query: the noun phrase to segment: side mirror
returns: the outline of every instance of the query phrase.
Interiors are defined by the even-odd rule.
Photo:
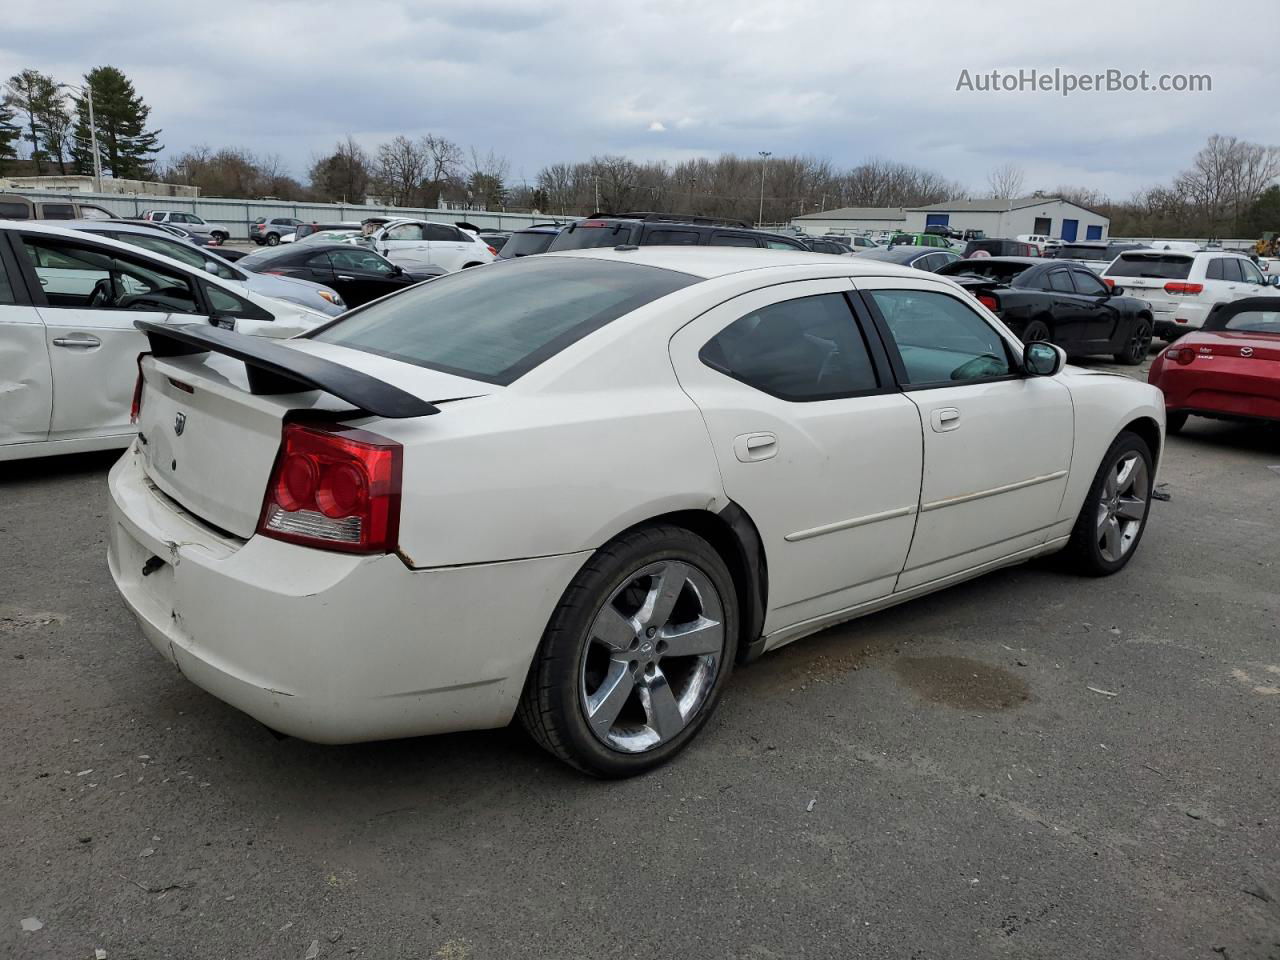
[[[237,318],[230,316],[215,316],[210,318],[210,325],[224,329],[234,331],[236,327]]]
[[[1270,275],[1270,274],[1264,277],[1264,284],[1270,286],[1276,286],[1280,287],[1280,274],[1276,275]]]
[[[204,264],[204,268],[205,272],[216,275],[218,271],[217,265],[211,261],[206,261]]]
[[[1122,296],[1125,292],[1125,288],[1121,286],[1113,286],[1109,288],[1109,294],[1112,296]]]
[[[392,264],[392,274],[399,276],[404,274],[404,269],[401,265],[397,264]]]
[[[1066,362],[1066,354],[1061,348],[1045,341],[1036,341],[1025,345],[1023,353],[1023,369],[1030,376],[1053,376],[1060,372]]]

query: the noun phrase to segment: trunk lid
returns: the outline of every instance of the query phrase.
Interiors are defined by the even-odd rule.
[[[1194,346],[1199,356],[1210,356],[1248,360],[1280,362],[1280,337],[1256,333],[1221,330],[1210,332],[1203,332],[1185,340],[1185,346]]]
[[[378,420],[369,423],[370,414],[320,388],[289,393],[253,393],[246,361],[214,352],[175,356],[145,356],[140,365],[144,385],[137,427],[146,473],[158,489],[196,517],[221,530],[247,540],[255,532],[280,443],[284,419],[313,414],[331,419],[361,419],[362,427],[376,433]],[[501,388],[331,344],[296,339],[287,346],[305,356],[319,356],[423,398],[444,401],[479,396]]]

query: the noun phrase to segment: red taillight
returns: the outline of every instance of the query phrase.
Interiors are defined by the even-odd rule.
[[[1190,347],[1179,347],[1175,346],[1169,348],[1165,354],[1166,360],[1171,360],[1180,365],[1189,365],[1194,361],[1196,354],[1195,350]]]
[[[141,365],[143,358],[150,354],[140,353],[136,358],[137,372],[131,403],[130,418],[130,424],[136,424],[140,416],[144,381]]]
[[[402,445],[368,432],[334,425],[285,423],[280,451],[268,487],[257,532],[268,537],[318,548],[353,553],[387,553],[397,549],[401,493]]]
[[[1201,293],[1204,288],[1203,284],[1197,283],[1190,283],[1178,281],[1172,281],[1164,284],[1164,289],[1167,293],[1181,295],[1197,295]]]
[[[1105,285],[1109,288],[1115,288],[1115,281],[1113,278],[1105,277],[1101,279]]]
[[[487,245],[487,249],[491,255],[496,256],[498,255],[498,250],[491,245]]]
[[[977,296],[977,300],[984,306],[994,312],[998,309],[998,300],[993,296],[986,294],[981,294]]]

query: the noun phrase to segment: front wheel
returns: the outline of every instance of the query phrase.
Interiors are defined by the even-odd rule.
[[[522,723],[541,747],[582,771],[604,778],[626,777],[644,772],[669,760],[690,742],[714,709],[732,669],[737,645],[738,609],[733,580],[722,558],[707,542],[683,528],[665,525],[631,531],[599,549],[570,583],[548,625],[525,686],[518,711]]]
[[[1151,321],[1145,317],[1139,317],[1135,322],[1134,328],[1123,350],[1116,353],[1114,357],[1117,362],[1128,365],[1140,365],[1147,357],[1153,337],[1153,326]]]
[[[229,235],[223,232],[215,232],[210,234],[217,244],[222,245],[228,242],[229,238]]]
[[[1047,342],[1051,340],[1051,334],[1049,328],[1043,321],[1033,320],[1027,324],[1023,332],[1021,339],[1024,344],[1043,341]]]
[[[1153,480],[1153,458],[1147,443],[1135,433],[1124,431],[1114,441],[1104,456],[1073,528],[1066,554],[1073,568],[1087,576],[1105,576],[1118,572],[1131,559],[1142,537],[1149,512]]]

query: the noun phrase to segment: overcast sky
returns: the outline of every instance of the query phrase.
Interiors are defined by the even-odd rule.
[[[1156,0],[995,3],[947,0],[837,2],[724,0],[453,0],[449,2],[186,2],[129,0],[4,0],[0,23],[0,77],[30,66],[73,82],[94,65],[113,64],[128,73],[147,102],[169,156],[195,144],[236,145],[279,156],[300,176],[312,158],[349,132],[368,147],[394,135],[432,132],[509,158],[512,180],[533,179],[543,164],[609,152],[666,160],[730,151],[814,154],[843,167],[877,156],[929,166],[981,193],[990,169],[1010,160],[1025,168],[1027,190],[1069,184],[1094,187],[1122,199],[1138,188],[1169,180],[1214,131],[1264,142],[1277,141],[1276,56],[1280,20],[1271,6]],[[1021,69],[1211,74],[1211,93],[956,92],[960,74]]]

